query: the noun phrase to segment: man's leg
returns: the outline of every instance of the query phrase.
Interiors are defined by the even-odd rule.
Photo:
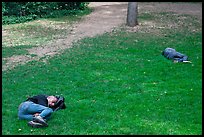
[[[18,115],[20,119],[34,120],[33,119],[33,114],[38,113],[39,113],[39,114],[41,117],[46,119],[46,118],[50,116],[53,111],[51,108],[47,107],[37,104],[34,103],[29,101],[24,102],[21,106],[20,106]]]
[[[29,107],[30,104],[31,106],[31,102],[26,101],[26,102],[21,103],[18,109],[18,118],[21,119],[29,120],[33,120],[33,114],[32,113],[28,113],[27,111]]]
[[[38,104],[32,103],[31,107],[30,105],[27,111],[29,112],[27,113],[34,113],[32,114],[39,113],[39,115],[43,118],[47,118],[45,117],[50,116],[53,111],[51,108],[43,106]]]

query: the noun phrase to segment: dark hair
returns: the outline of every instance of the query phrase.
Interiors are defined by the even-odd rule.
[[[66,107],[65,102],[65,98],[61,96],[56,95],[55,97],[57,98],[57,102],[55,104],[53,108],[55,112],[56,111],[60,109],[65,109]]]

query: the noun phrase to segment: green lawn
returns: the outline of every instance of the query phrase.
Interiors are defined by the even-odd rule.
[[[166,28],[160,29],[160,35],[155,35],[151,32],[129,32],[124,29],[120,29],[116,31],[92,38],[87,38],[79,42],[74,44],[73,48],[67,50],[62,54],[51,59],[46,63],[34,61],[22,66],[18,66],[13,70],[2,72],[2,134],[25,134],[29,135],[40,134],[44,135],[91,134],[103,135],[110,134],[162,135],[202,135],[202,129],[202,33],[200,29],[201,24],[195,24],[194,28],[198,28],[197,32],[185,27],[177,29],[170,29]],[[67,108],[53,113],[52,118],[48,121],[49,127],[40,129],[34,129],[27,126],[27,121],[21,121],[17,119],[17,109],[19,104],[26,99],[27,96],[37,95],[35,94],[56,94],[65,96]],[[191,64],[175,63],[163,57],[160,52],[167,47],[171,47],[182,53],[186,54],[192,62]],[[186,26],[196,20],[187,20]],[[188,15],[187,19],[192,19]],[[144,21],[145,17],[140,20]]]

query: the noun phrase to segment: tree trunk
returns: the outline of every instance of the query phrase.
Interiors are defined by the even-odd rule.
[[[128,2],[128,6],[127,19],[127,25],[131,27],[133,27],[137,25],[138,25],[137,17],[138,15],[138,6],[137,2]]]

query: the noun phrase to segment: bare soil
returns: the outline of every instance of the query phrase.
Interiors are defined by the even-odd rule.
[[[116,28],[122,25],[126,25],[127,7],[127,2],[92,2],[88,5],[95,10],[92,13],[84,17],[82,21],[78,22],[71,27],[73,27],[71,32],[66,38],[58,39],[55,41],[46,45],[29,49],[28,48],[29,54],[34,54],[37,56],[23,55],[17,55],[7,58],[2,58],[8,62],[2,66],[2,71],[6,70],[11,69],[20,64],[24,64],[30,61],[34,60],[38,60],[42,58],[46,62],[48,58],[52,57],[57,54],[59,54],[65,49],[72,47],[72,43],[77,41],[86,37],[93,37],[97,35],[100,35],[106,32],[111,32]],[[202,2],[192,3],[187,3],[179,2],[181,3],[159,2],[139,2],[138,7],[139,13],[146,12],[174,12],[178,14],[185,14],[192,15],[198,18],[198,20],[202,22]],[[2,37],[6,35],[6,31],[2,31]]]

